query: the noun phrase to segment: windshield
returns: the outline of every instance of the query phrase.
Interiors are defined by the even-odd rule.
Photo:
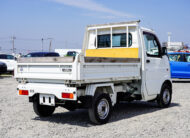
[[[169,60],[172,61],[177,61],[178,62],[183,61],[182,55],[180,54],[169,54],[168,57],[169,55]]]
[[[76,56],[76,52],[74,51],[72,52],[67,52],[67,56]]]
[[[14,60],[14,56],[10,55],[8,55],[2,54],[4,55],[0,55],[0,59],[3,59]]]
[[[24,56],[25,57],[59,57],[59,54],[57,53],[30,53]]]

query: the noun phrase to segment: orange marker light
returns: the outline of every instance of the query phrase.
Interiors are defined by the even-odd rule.
[[[74,97],[73,93],[62,93],[62,98],[73,99]]]
[[[28,90],[19,90],[19,95],[29,95],[29,94]]]

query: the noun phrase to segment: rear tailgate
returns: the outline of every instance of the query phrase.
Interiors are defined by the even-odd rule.
[[[74,57],[41,57],[39,58],[22,58],[18,59],[18,62],[15,71],[15,78],[28,79],[50,79],[48,80],[54,79],[61,80],[59,79],[66,80],[76,80],[77,78],[76,72],[77,68],[77,63]]]

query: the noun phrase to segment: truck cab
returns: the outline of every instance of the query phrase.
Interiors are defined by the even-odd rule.
[[[57,105],[67,109],[72,110],[79,108],[87,108],[89,113],[89,117],[92,122],[96,124],[102,124],[107,123],[110,117],[113,106],[121,101],[131,101],[135,100],[148,101],[156,101],[160,107],[167,107],[170,105],[172,96],[172,86],[170,74],[170,68],[168,58],[162,49],[159,41],[154,31],[139,26],[140,21],[135,21],[131,22],[111,23],[108,24],[92,25],[87,26],[84,38],[82,52],[73,57],[64,57],[36,58],[18,59],[18,62],[15,73],[15,77],[19,83],[17,90],[19,95],[28,95],[30,102],[33,102],[34,110],[36,114],[42,117],[52,115]]]
[[[136,60],[140,59],[141,65],[141,84],[145,86],[141,88],[145,88],[142,93],[144,96],[144,100],[148,100],[160,93],[160,87],[163,83],[166,80],[170,81],[170,73],[169,75],[170,69],[168,59],[165,53],[163,54],[161,45],[154,31],[143,27],[139,27],[139,22],[132,22],[127,24],[127,27],[125,23],[120,23],[120,25],[106,24],[107,28],[101,27],[105,25],[96,25],[88,26],[88,30],[87,32],[88,38],[88,42],[85,42],[83,48],[85,51],[85,57],[90,57],[119,58],[124,58]]]

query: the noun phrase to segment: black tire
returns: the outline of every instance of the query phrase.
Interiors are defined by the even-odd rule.
[[[34,111],[38,116],[43,117],[47,117],[52,115],[55,109],[55,106],[51,106],[41,105],[39,104],[39,100],[37,100],[33,102],[33,107]]]
[[[157,99],[157,103],[159,107],[164,108],[170,107],[168,106],[171,104],[172,94],[172,89],[170,85],[164,84],[162,87],[160,95],[158,95]]]
[[[90,108],[88,110],[90,121],[98,125],[107,123],[110,117],[112,110],[112,105],[111,100],[108,94],[99,94],[95,96],[92,102],[92,104]],[[100,115],[100,113],[98,113],[98,108],[99,106],[99,111],[103,110],[102,111],[103,115]],[[102,103],[101,105],[99,104]]]
[[[11,71],[10,73],[13,77],[14,75],[14,71]]]

